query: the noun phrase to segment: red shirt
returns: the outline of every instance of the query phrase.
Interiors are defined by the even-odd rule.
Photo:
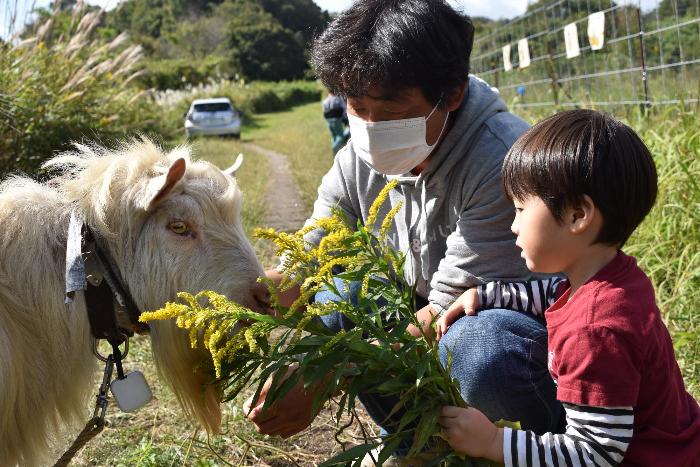
[[[549,337],[549,370],[557,384],[557,398],[561,401],[575,404],[610,407],[632,406],[634,410],[634,433],[622,465],[664,466],[700,466],[700,408],[695,400],[686,392],[669,334],[656,305],[653,287],[649,279],[637,265],[634,258],[619,252],[615,258],[569,298],[569,289],[545,312]]]

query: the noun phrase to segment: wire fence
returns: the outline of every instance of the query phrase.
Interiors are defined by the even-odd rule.
[[[623,3],[610,0],[541,0],[529,7],[527,12],[486,33],[476,35],[471,62],[472,72],[499,89],[505,100],[513,107],[639,106],[647,107],[682,103],[700,105],[700,0],[663,0],[649,3],[636,0]]]

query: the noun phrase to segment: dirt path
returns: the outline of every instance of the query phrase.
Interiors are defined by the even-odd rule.
[[[310,213],[307,213],[303,205],[286,156],[275,151],[263,148],[251,143],[246,143],[246,147],[268,158],[270,170],[266,196],[267,215],[264,223],[265,227],[272,227],[277,230],[290,232],[300,229]]]

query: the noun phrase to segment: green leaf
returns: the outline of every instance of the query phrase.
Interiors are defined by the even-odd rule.
[[[409,452],[409,456],[414,455],[422,451],[427,442],[431,436],[440,430],[439,426],[437,425],[438,411],[433,411],[422,416],[415,431],[413,444]]]
[[[385,445],[379,454],[377,461],[378,465],[383,465],[389,458],[398,448],[401,443],[401,438],[397,436],[395,438],[388,442],[385,441]]]
[[[415,406],[405,411],[400,420],[397,429],[398,431],[402,431],[409,426],[425,412],[425,408],[420,406]]]
[[[320,380],[325,376],[329,374],[334,367],[344,361],[346,357],[341,353],[332,353],[316,359],[314,360],[312,368],[305,372],[305,379],[304,377],[305,388],[314,383]]]
[[[380,445],[377,443],[373,444],[364,444],[356,446],[346,451],[342,452],[320,464],[319,467],[329,467],[354,461],[359,459],[360,460],[370,451]]]
[[[385,394],[390,394],[395,393],[400,391],[406,387],[405,381],[396,379],[391,379],[383,382],[376,387],[376,391]]]
[[[303,372],[297,370],[292,372],[287,379],[284,380],[281,384],[277,385],[272,385],[269,390],[267,399],[265,404],[268,406],[268,400],[272,403],[279,400],[283,399],[286,394],[298,383],[300,379],[303,375]]]

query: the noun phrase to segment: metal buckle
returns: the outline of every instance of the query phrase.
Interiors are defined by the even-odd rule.
[[[97,359],[103,362],[107,362],[109,357],[105,357],[101,355],[98,349],[98,339],[93,339],[93,347],[92,349],[93,353]],[[125,336],[124,346],[124,350],[122,353],[122,359],[128,355],[129,349],[129,340],[128,336]]]

